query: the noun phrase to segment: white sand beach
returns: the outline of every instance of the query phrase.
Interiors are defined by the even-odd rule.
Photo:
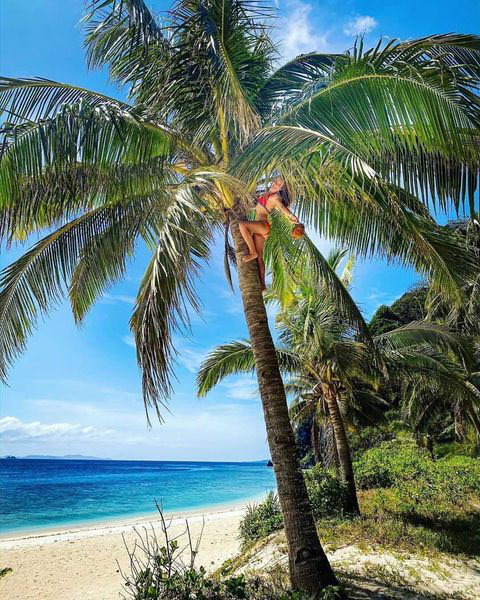
[[[117,559],[122,569],[127,569],[128,559],[122,533],[128,546],[132,547],[136,536],[134,528],[140,529],[151,524],[161,537],[161,522],[157,516],[151,518],[133,519],[111,524],[107,523],[88,527],[76,528],[19,536],[3,537],[0,541],[0,568],[10,567],[13,571],[0,580],[0,598],[7,600],[117,600],[122,589],[122,581]],[[244,507],[212,510],[204,513],[197,512],[171,515],[169,519],[169,535],[173,537],[185,531],[185,520],[187,517],[193,540],[198,539],[204,523],[202,539],[196,563],[210,570],[216,569],[227,559],[235,555],[239,551],[238,526]]]

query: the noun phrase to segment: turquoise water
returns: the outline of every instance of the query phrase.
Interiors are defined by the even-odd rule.
[[[161,503],[165,511],[175,511],[199,509],[249,500],[275,488],[273,469],[257,463],[168,462],[152,461],[52,460],[29,459],[0,460],[0,532],[9,532],[67,525],[76,525],[101,520],[155,513],[155,500]]]

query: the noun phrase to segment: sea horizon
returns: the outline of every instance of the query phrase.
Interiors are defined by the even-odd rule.
[[[60,456],[52,455],[29,455],[25,456],[6,455],[0,456],[0,460],[65,460],[72,461],[76,460],[81,461],[101,461],[134,462],[158,462],[167,463],[171,462],[196,463],[207,463],[244,464],[265,464],[271,461],[269,459],[245,460],[229,461],[223,460],[216,461],[210,460],[205,460],[197,461],[188,459],[184,460],[167,460],[145,459],[126,458],[124,459],[105,457],[101,457],[82,455],[64,455]]]
[[[122,519],[149,517],[157,513],[156,500],[166,513],[228,508],[254,501],[276,488],[273,470],[266,466],[266,461],[172,461],[100,459],[17,458],[0,460],[0,481],[4,492],[0,498],[0,534],[26,534],[70,527],[78,527],[118,521]]]

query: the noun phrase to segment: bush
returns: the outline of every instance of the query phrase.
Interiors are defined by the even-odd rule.
[[[412,442],[406,442],[398,440],[392,440],[381,444],[377,447],[367,450],[360,459],[353,463],[356,483],[359,489],[381,488],[390,487],[400,480],[413,480],[425,475],[435,463],[431,459],[426,450],[419,448]]]
[[[346,510],[346,492],[345,488],[332,473],[318,465],[304,472],[308,493],[312,507],[314,518],[317,520],[321,518],[342,516]],[[249,505],[239,527],[240,537],[243,548],[253,542],[266,537],[275,531],[283,528],[283,519],[280,505],[276,494],[271,491],[263,502]]]
[[[332,473],[317,464],[313,467],[304,473],[308,492],[315,520],[322,518],[340,516],[345,513],[346,505],[346,489]]]
[[[161,510],[158,506],[161,520],[161,539],[157,535],[155,529],[136,530],[136,539],[132,549],[127,548],[129,559],[129,574],[122,572],[124,582],[123,599],[136,600],[308,600],[302,593],[292,591],[281,583],[265,577],[236,575],[221,578],[208,574],[203,566],[195,567],[195,561],[202,536],[195,542],[192,538],[187,521],[182,541],[178,542],[179,538],[171,539],[168,531],[171,523],[165,520]],[[182,559],[185,552],[186,560]]]
[[[142,572],[136,580],[131,579],[127,588],[133,592],[132,599],[137,600],[272,600],[308,600],[302,593],[282,589],[277,589],[268,581],[260,577],[251,576],[247,578],[243,574],[222,579],[217,579],[207,574],[204,568],[191,568],[181,572],[169,571],[166,566],[162,576],[154,581],[150,571]],[[145,585],[146,580],[145,576],[149,577],[149,584]]]
[[[283,519],[281,510],[277,495],[271,491],[262,502],[253,504],[247,507],[245,515],[240,522],[239,531],[243,548],[250,543],[266,537],[283,526]]]
[[[445,479],[446,483],[449,487],[455,487],[459,493],[474,494],[480,494],[480,459],[460,455],[433,462],[433,470],[437,477],[441,476]]]
[[[398,446],[395,458],[390,454],[391,448],[374,455],[374,461],[370,458],[361,464],[361,480],[364,486],[366,481],[372,487],[372,481],[378,485],[381,480],[384,489],[379,490],[370,500],[370,508],[374,514],[382,514],[386,513],[407,519],[411,522],[424,523],[440,526],[444,523],[458,517],[458,509],[471,497],[480,493],[480,461],[464,456],[435,461],[424,455],[422,450]],[[373,479],[372,474],[369,470],[378,459],[379,455],[385,457],[385,464],[380,477]]]
[[[410,489],[411,496],[418,502],[427,501],[427,496],[436,495],[440,498],[444,496],[452,502],[459,500],[466,494],[480,493],[480,460],[466,456],[457,456],[433,461],[426,450],[416,447],[413,443],[394,440],[382,444],[365,452],[363,456],[354,463],[355,476],[357,487],[361,489],[394,487],[405,490],[406,500]]]

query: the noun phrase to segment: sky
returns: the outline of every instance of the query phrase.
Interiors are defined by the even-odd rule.
[[[247,336],[239,293],[232,294],[224,278],[222,249],[219,243],[197,282],[197,290],[203,304],[203,316],[192,315],[192,330],[186,338],[178,335],[176,339],[178,353],[174,391],[162,425],[155,421],[148,429],[140,391],[141,385],[132,338],[128,324],[138,286],[149,257],[144,247],[139,249],[124,281],[113,287],[90,312],[82,328],[75,326],[67,303],[62,303],[41,322],[29,340],[27,350],[11,369],[8,387],[0,388],[0,455],[46,454],[51,455],[79,454],[118,459],[172,460],[255,460],[269,457],[262,410],[254,379],[249,376],[230,377],[202,400],[195,397],[195,373],[202,360],[215,345]],[[366,45],[374,45],[380,36],[410,38],[445,32],[480,33],[480,6],[477,0],[462,0],[453,7],[447,0],[399,0],[395,2],[343,0],[314,1],[278,0],[277,36],[285,59],[310,51],[336,52],[350,48],[356,35],[364,33]],[[79,22],[84,7],[81,0],[0,0],[0,74],[15,77],[39,76],[90,88],[120,98],[123,92],[109,85],[105,72],[86,71]],[[419,279],[413,271],[377,260],[357,262],[353,285],[353,295],[368,319],[381,304],[390,304]],[[28,245],[1,254],[2,269],[27,249]],[[158,12],[169,9],[169,2],[155,0],[149,3]],[[318,243],[321,250],[326,251],[330,244],[323,240]]]

